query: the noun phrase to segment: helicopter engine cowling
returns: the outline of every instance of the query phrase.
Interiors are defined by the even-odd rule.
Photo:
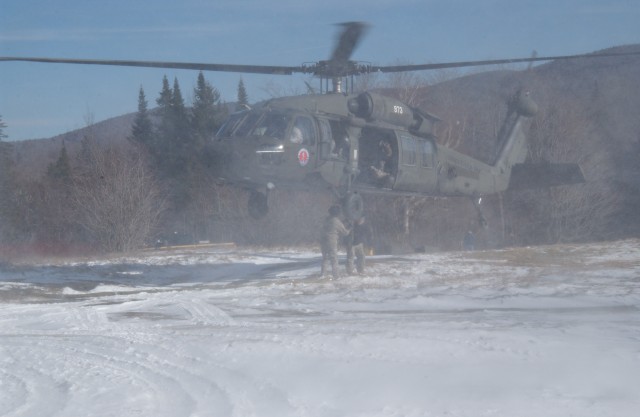
[[[387,97],[371,92],[360,93],[357,97],[351,98],[348,102],[348,108],[351,113],[357,117],[370,121],[376,121],[389,123],[397,126],[401,126],[414,133],[420,135],[428,135],[432,134],[432,120],[407,105],[399,100]]]
[[[402,126],[408,128],[414,123],[413,112],[407,105],[398,100],[373,93],[367,92],[360,94],[355,98],[349,100],[348,104],[349,110],[358,117],[373,121],[373,120],[380,121]]]

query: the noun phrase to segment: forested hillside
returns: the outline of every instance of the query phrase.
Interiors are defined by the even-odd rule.
[[[79,248],[105,251],[125,251],[154,243],[157,238],[187,241],[234,241],[241,244],[313,244],[332,195],[275,191],[270,197],[271,212],[264,220],[251,220],[246,211],[246,192],[218,182],[210,170],[214,160],[206,151],[206,143],[231,107],[219,101],[216,89],[203,77],[193,93],[194,103],[183,102],[177,79],[172,86],[165,78],[161,92],[139,92],[139,112],[103,121],[55,138],[14,143],[10,153],[4,146],[0,214],[0,248],[6,252],[24,248],[61,252]],[[556,61],[526,69],[503,69],[464,76],[432,84],[420,79],[380,81],[374,86],[443,119],[437,126],[438,142],[487,161],[495,157],[497,132],[505,116],[507,100],[518,90],[528,90],[540,109],[525,129],[530,139],[529,159],[533,162],[573,162],[581,164],[587,183],[544,190],[512,190],[484,200],[483,207],[490,226],[482,229],[475,223],[475,211],[468,199],[366,197],[366,206],[378,250],[457,249],[466,230],[475,230],[479,247],[591,241],[640,235],[640,117],[640,56]],[[640,45],[613,48],[617,51],[640,50]],[[246,100],[247,92],[238,93]]]

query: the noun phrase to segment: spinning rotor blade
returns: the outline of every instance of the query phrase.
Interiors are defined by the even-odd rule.
[[[579,58],[591,58],[619,56],[640,55],[640,52],[610,52],[557,56],[537,57],[506,59],[485,60],[473,61],[464,61],[456,62],[408,65],[384,66],[370,66],[370,72],[381,72],[385,73],[400,72],[441,69],[456,68],[503,64],[544,61],[557,60],[563,60]]]
[[[365,32],[368,26],[364,23],[360,22],[346,22],[339,25],[345,27],[339,36],[337,43],[331,56],[330,61],[340,61],[345,62],[349,60],[353,52],[362,39]]]
[[[111,60],[85,59],[46,58],[36,57],[0,57],[0,61],[14,61],[69,64],[104,65],[138,67],[145,67],[162,68],[196,70],[228,72],[251,73],[278,75],[290,75],[296,72],[309,72],[302,67],[278,66],[246,65],[224,64],[193,63],[177,62],[147,61]]]
[[[276,66],[175,62],[86,59],[50,58],[42,57],[0,57],[0,61],[14,61],[71,64],[103,65],[120,66],[163,68],[227,72],[250,73],[273,75],[290,75],[294,73],[312,74],[320,77],[335,78],[374,72],[388,73],[468,67],[543,61],[635,55],[640,55],[640,52],[609,52],[556,56],[485,60],[408,65],[375,66],[368,64],[351,61],[350,58],[369,26],[362,22],[348,22],[340,24],[343,28],[338,37],[336,45],[329,60],[315,62],[298,66]]]

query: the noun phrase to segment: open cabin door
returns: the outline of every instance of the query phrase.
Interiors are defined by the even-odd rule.
[[[384,189],[392,189],[395,184],[398,171],[398,141],[394,131],[389,129],[366,127],[362,129],[358,142],[359,159],[358,164],[359,172],[356,182],[363,186],[369,186]]]

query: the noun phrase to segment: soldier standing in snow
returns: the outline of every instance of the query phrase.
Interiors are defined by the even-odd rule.
[[[331,263],[333,278],[338,278],[338,262],[337,255],[339,238],[349,235],[350,231],[346,228],[342,222],[338,217],[341,211],[340,206],[335,205],[330,207],[329,214],[325,219],[322,231],[321,240],[322,263],[321,274],[324,277],[327,272],[329,263]]]

